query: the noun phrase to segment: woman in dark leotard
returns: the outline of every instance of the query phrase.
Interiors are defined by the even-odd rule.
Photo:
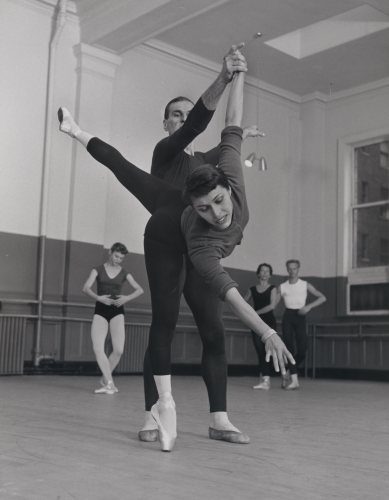
[[[259,265],[256,273],[260,281],[259,285],[251,287],[244,298],[247,301],[252,300],[254,309],[262,320],[276,331],[277,326],[273,311],[280,299],[277,288],[269,283],[269,279],[272,274],[272,267],[268,264],[264,263]],[[266,390],[270,389],[270,362],[266,360],[266,353],[264,344],[260,340],[253,330],[252,333],[253,342],[257,353],[259,363],[260,375],[262,374],[262,382],[252,387],[258,389]]]
[[[117,365],[123,352],[125,338],[124,315],[123,305],[141,295],[143,290],[130,274],[120,265],[128,251],[122,243],[116,243],[110,248],[108,261],[104,264],[93,268],[89,277],[83,287],[83,292],[92,298],[96,300],[96,304],[92,323],[91,334],[93,346],[97,362],[103,374],[100,380],[102,387],[94,391],[98,394],[114,394],[119,391],[113,383],[112,372]],[[105,353],[105,341],[109,326],[113,349],[108,359]],[[121,295],[122,286],[126,280],[136,291],[127,296]],[[91,288],[95,281],[97,282],[97,294],[93,292]]]
[[[293,363],[293,359],[274,330],[270,329],[243,299],[237,290],[237,285],[220,264],[220,259],[230,255],[243,236],[242,232],[248,221],[248,211],[240,155],[242,132],[240,125],[243,109],[243,73],[238,73],[234,78],[227,106],[226,127],[222,133],[219,168],[207,165],[200,166],[189,176],[183,191],[141,170],[123,158],[119,152],[99,139],[83,131],[75,124],[68,111],[62,107],[59,112],[60,129],[78,140],[96,160],[108,167],[122,184],[137,198],[152,215],[145,228],[145,258],[151,294],[153,315],[149,339],[149,357],[160,400],[151,408],[151,414],[157,423],[162,450],[169,451],[173,448],[176,437],[176,413],[171,391],[170,361],[172,341],[180,307],[180,288],[179,284],[184,254],[188,254],[199,275],[217,296],[228,303],[235,314],[261,337],[266,344],[267,356],[272,356],[275,367],[283,372],[286,359]],[[203,346],[207,346],[207,353],[202,364],[203,376],[212,402],[216,407],[211,416],[210,438],[237,443],[248,443],[250,439],[229,422],[225,408],[216,406],[225,392],[226,376],[224,332],[211,328],[212,338],[199,326],[200,334],[204,335]],[[193,301],[190,305],[196,321],[200,321],[207,304],[198,305],[202,300],[193,288],[187,295]],[[221,310],[214,312],[215,316],[221,314]],[[212,311],[206,313],[212,319]]]

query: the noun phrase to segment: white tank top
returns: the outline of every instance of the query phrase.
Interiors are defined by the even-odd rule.
[[[281,295],[283,298],[285,305],[286,309],[300,309],[305,306],[307,297],[307,282],[303,280],[299,279],[295,284],[290,284],[288,280],[280,285]]]

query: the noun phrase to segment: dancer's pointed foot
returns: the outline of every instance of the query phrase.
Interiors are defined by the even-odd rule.
[[[170,397],[161,397],[155,405],[151,409],[151,414],[158,426],[159,436],[162,451],[170,452],[173,448],[177,437],[176,425],[176,413],[174,400],[169,392]]]
[[[60,107],[57,112],[59,121],[60,121],[59,130],[63,132],[68,134],[70,137],[75,138],[77,133],[80,132],[80,128],[75,122],[69,111],[65,107]]]

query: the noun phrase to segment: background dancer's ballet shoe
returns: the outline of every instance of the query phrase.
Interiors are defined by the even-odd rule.
[[[75,123],[69,111],[65,107],[59,108],[57,113],[59,121],[60,121],[59,130],[63,132],[68,134],[71,138],[76,138],[76,135],[80,130],[79,126]]]
[[[99,381],[101,386],[103,386],[103,387],[107,385],[107,382],[104,376],[102,376]],[[117,393],[119,392],[117,387],[114,384],[115,392]]]
[[[158,429],[152,429],[148,430],[143,430],[139,431],[138,435],[138,439],[141,441],[146,442],[154,442],[158,440],[159,438],[159,433]]]
[[[257,385],[253,386],[253,389],[265,390],[269,390],[270,388],[270,378],[264,378],[262,382]]]
[[[227,442],[239,444],[248,444],[250,441],[250,437],[240,432],[223,430],[219,430],[209,427],[209,435],[210,439],[218,440],[222,440]]]
[[[94,390],[95,394],[108,394],[112,395],[118,392],[116,388],[113,383],[114,382],[108,382],[106,386],[99,388],[101,389]]]
[[[172,398],[166,401],[162,401],[158,400],[156,404],[152,406],[151,411],[151,415],[157,424],[159,433],[159,439],[161,446],[161,450],[166,452],[170,452],[174,447],[177,435],[176,428],[176,413],[174,400]],[[174,430],[170,433],[165,429],[161,422],[161,417],[164,418],[163,412],[171,412],[172,426]]]

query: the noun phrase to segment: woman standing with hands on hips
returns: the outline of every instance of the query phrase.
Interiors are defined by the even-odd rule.
[[[141,295],[143,290],[130,274],[120,265],[128,251],[122,243],[114,243],[109,252],[109,258],[106,263],[92,269],[91,273],[83,287],[83,292],[92,298],[96,300],[91,332],[93,347],[97,362],[103,374],[100,380],[102,387],[94,391],[98,394],[113,394],[119,391],[113,383],[112,372],[118,363],[123,352],[125,339],[124,312],[123,305]],[[113,350],[109,357],[106,356],[104,348],[109,326],[110,328]],[[122,287],[126,280],[134,288],[134,292],[129,295],[121,295]],[[91,288],[95,281],[97,282],[97,294],[93,292]]]
[[[244,298],[248,302],[252,299],[254,309],[262,320],[271,328],[276,331],[277,326],[273,311],[280,300],[280,296],[275,286],[270,284],[269,280],[272,275],[272,266],[266,263],[263,263],[259,265],[256,273],[259,279],[259,284],[250,288]],[[259,364],[260,374],[262,374],[262,381],[253,387],[253,389],[270,390],[270,371],[271,365],[270,361],[266,361],[266,351],[265,346],[258,335],[252,329],[252,334],[254,346],[257,353]]]

